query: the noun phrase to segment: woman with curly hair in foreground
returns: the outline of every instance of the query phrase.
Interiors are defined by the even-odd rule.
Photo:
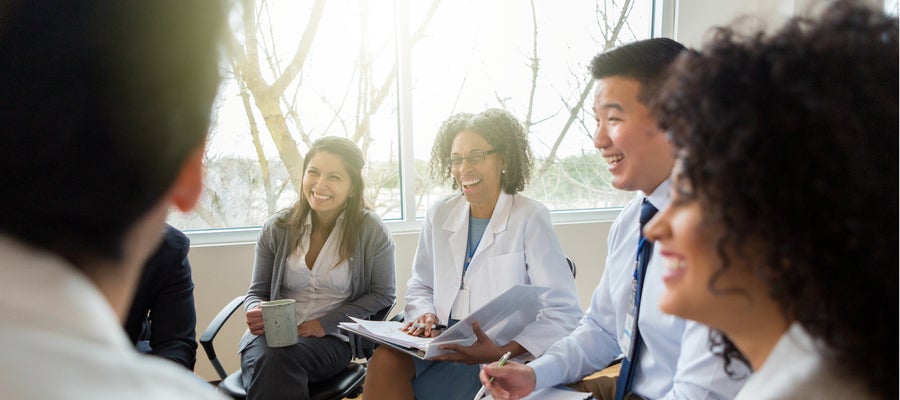
[[[678,61],[654,108],[678,149],[679,162],[673,174],[672,203],[647,226],[645,233],[660,246],[668,268],[664,276],[667,291],[659,304],[664,311],[715,327],[710,344],[730,363],[745,362],[756,371],[737,398],[814,398],[818,399],[897,398],[898,363],[893,349],[897,341],[898,244],[898,20],[847,2],[837,2],[815,20],[795,18],[773,35],[742,36],[730,29],[720,29],[701,52],[691,52]]]

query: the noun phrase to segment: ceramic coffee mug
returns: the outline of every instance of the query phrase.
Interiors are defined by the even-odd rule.
[[[283,347],[292,345],[297,342],[297,323],[294,299],[279,299],[281,300],[265,301],[260,303],[263,319],[266,339],[268,347]]]

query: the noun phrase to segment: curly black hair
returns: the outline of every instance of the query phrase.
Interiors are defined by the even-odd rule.
[[[453,141],[459,132],[467,130],[477,133],[493,146],[498,156],[503,162],[506,173],[502,175],[501,182],[502,188],[506,193],[511,194],[523,191],[529,180],[533,166],[533,156],[524,127],[515,116],[503,109],[492,108],[477,114],[467,113],[460,113],[450,116],[441,126],[432,148],[430,166],[431,175],[438,182],[444,183],[451,174],[451,165],[449,161]],[[458,183],[454,181],[452,186],[454,190],[460,189]]]
[[[761,32],[743,36],[730,28],[720,28],[700,52],[690,51],[679,59],[652,108],[678,150],[684,177],[697,194],[708,214],[724,223],[727,232],[717,245],[724,262],[719,271],[730,268],[725,249],[740,249],[749,242],[765,243],[760,264],[753,266],[789,319],[799,322],[811,335],[824,341],[826,357],[859,379],[879,395],[896,400],[898,367],[893,350],[897,344],[898,284],[898,21],[879,12],[848,2],[836,2],[815,19],[794,18],[771,37]],[[726,339],[718,345],[732,348],[724,353],[734,356],[734,347]]]

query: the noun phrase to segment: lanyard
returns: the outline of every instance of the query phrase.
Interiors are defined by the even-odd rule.
[[[642,253],[643,247],[646,243],[646,238],[642,237],[639,242],[637,248],[635,259],[635,264],[633,276],[634,281],[636,282],[638,277],[638,273],[641,253]]]
[[[473,256],[477,249],[480,243],[480,239],[474,246],[467,244],[466,257],[464,261],[464,266],[461,279],[460,289],[464,289],[464,282],[466,273],[469,266],[471,262]]]

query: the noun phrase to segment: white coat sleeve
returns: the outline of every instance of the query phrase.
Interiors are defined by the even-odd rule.
[[[553,228],[547,208],[539,207],[529,217],[528,221],[523,227],[525,260],[528,277],[531,285],[547,287],[551,290],[545,294],[543,308],[534,322],[526,326],[513,340],[519,343],[535,357],[541,356],[553,343],[569,334],[577,325],[582,313],[579,303],[574,277],[569,267],[564,253]]]

